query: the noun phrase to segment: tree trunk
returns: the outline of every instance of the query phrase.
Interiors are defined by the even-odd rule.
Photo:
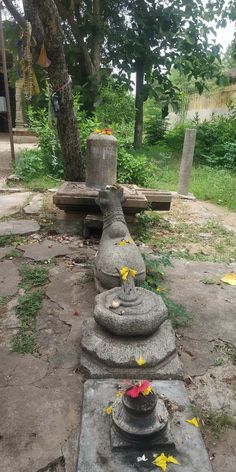
[[[54,0],[44,0],[42,3],[37,0],[33,0],[33,4],[37,11],[44,30],[46,50],[51,63],[48,69],[48,73],[51,85],[59,104],[58,123],[58,132],[64,163],[64,176],[65,180],[80,181],[84,179],[84,166],[82,160],[77,122],[73,106],[73,99],[71,83],[66,64],[63,46],[63,32],[61,26],[61,21]]]
[[[143,107],[144,99],[143,95],[144,77],[144,63],[141,61],[137,61],[136,64],[136,84],[135,107],[135,119],[134,142],[134,148],[138,148],[142,146],[143,132]]]

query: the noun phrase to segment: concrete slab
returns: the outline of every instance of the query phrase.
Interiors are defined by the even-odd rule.
[[[9,220],[0,222],[0,236],[13,235],[21,235],[30,234],[36,232],[40,230],[40,226],[37,221],[33,220],[25,220],[21,219],[23,220]]]
[[[24,212],[27,214],[39,214],[42,209],[43,205],[43,195],[41,194],[39,194],[34,196],[28,205],[24,207]]]
[[[0,250],[0,259],[2,259],[13,249],[15,249],[11,246],[4,246],[6,247],[1,247]]]
[[[24,206],[32,194],[29,192],[25,192],[21,193],[13,193],[5,195],[0,195],[0,218],[12,215],[16,213],[20,210],[22,206]]]
[[[174,260],[174,268],[166,268],[165,284],[170,290],[170,297],[175,301],[183,305],[192,317],[191,323],[187,326],[178,330],[187,338],[197,340],[201,342],[206,341],[211,341],[215,339],[221,339],[229,342],[236,346],[235,314],[236,298],[236,292],[235,287],[221,283],[209,284],[201,282],[206,278],[220,279],[226,272],[232,272],[236,270],[236,264],[228,265],[219,263],[205,262],[200,262],[181,260]]]
[[[79,376],[62,368],[41,378],[42,371],[37,381],[33,371],[28,373],[27,382],[25,378],[22,384],[0,388],[0,397],[1,435],[0,446],[1,470],[5,472],[34,472],[38,471],[53,472],[76,472],[76,456],[75,452],[78,441],[78,427],[80,416],[80,399],[81,381]],[[41,359],[37,361],[44,369],[45,363]],[[24,369],[24,355],[21,368],[22,374]]]
[[[106,407],[116,400],[117,381],[111,379],[106,381],[102,380],[90,380],[84,383],[84,393],[82,423],[79,450],[79,458],[77,472],[121,472],[131,472],[135,471],[140,472],[153,471],[155,467],[152,463],[155,456],[163,452],[169,451],[153,449],[149,451],[139,450],[111,451],[110,438],[111,417],[105,413]],[[192,417],[191,407],[183,383],[179,381],[154,381],[152,384],[154,390],[160,395],[162,395],[175,406],[170,417],[170,425],[176,449],[173,453],[179,462],[179,467],[168,463],[168,470],[171,472],[179,469],[183,472],[212,472],[212,468],[199,429],[185,422]],[[138,462],[137,458],[145,454],[148,459],[148,462]]]
[[[1,261],[0,264],[0,296],[4,296],[13,295],[17,292],[19,281],[20,283],[20,277],[17,268],[12,261]]]
[[[22,245],[20,247],[21,250],[24,251],[24,257],[32,259],[36,261],[46,260],[51,259],[54,257],[63,256],[70,254],[76,253],[78,250],[78,248],[74,246],[72,247],[68,244],[64,244],[50,240],[45,239],[41,242],[37,243]]]

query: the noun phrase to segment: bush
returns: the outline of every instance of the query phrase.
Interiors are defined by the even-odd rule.
[[[63,164],[62,155],[59,143],[58,137],[57,130],[55,126],[49,122],[48,110],[44,108],[39,108],[35,110],[31,107],[29,107],[28,112],[28,123],[30,128],[36,135],[38,139],[40,154],[42,160],[43,166],[43,170],[42,174],[47,174],[52,175],[56,177],[61,177],[63,174]]]
[[[194,121],[177,124],[174,128],[166,132],[163,141],[173,153],[181,154],[183,146],[185,131],[187,127],[197,127],[197,134],[195,152],[195,161],[212,167],[227,168],[234,170],[236,170],[236,115],[234,109],[228,116],[217,116],[213,115],[210,121],[205,121],[201,123]]]
[[[152,115],[147,119],[144,127],[145,131],[145,143],[149,145],[154,145],[156,144],[163,139],[166,129],[166,121],[162,119],[161,115],[159,114],[154,114],[156,115]]]
[[[148,176],[148,162],[145,156],[141,155],[137,156],[130,153],[122,146],[120,146],[118,154],[118,183],[136,184],[142,186],[146,184]]]
[[[16,173],[20,178],[26,180],[24,181],[29,181],[39,176],[43,175],[44,171],[44,166],[41,151],[37,149],[35,150],[24,150],[20,153],[18,158],[17,158],[15,167]]]
[[[197,126],[197,137],[195,154],[195,158],[199,161],[207,164],[213,167],[222,167],[236,170],[236,118],[233,113],[228,116],[213,116],[211,121],[205,121]]]

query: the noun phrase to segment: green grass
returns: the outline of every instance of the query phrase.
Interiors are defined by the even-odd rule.
[[[23,257],[23,255],[22,251],[16,250],[18,249],[13,249],[9,251],[5,256],[6,259],[19,259]]]
[[[190,316],[182,305],[177,303],[171,299],[167,290],[162,288],[163,280],[165,275],[164,270],[165,267],[173,267],[170,256],[170,254],[163,252],[154,260],[144,256],[146,266],[147,274],[145,282],[142,285],[142,287],[155,293],[160,295],[168,309],[168,313],[174,328],[187,325],[191,320]]]
[[[18,319],[19,317],[20,324],[17,335],[14,338],[12,342],[12,348],[15,352],[22,353],[33,353],[35,348],[35,338],[36,334],[35,325],[35,319],[37,314],[41,307],[44,295],[44,292],[41,290],[36,290],[19,297],[18,304],[16,308],[16,312]]]
[[[28,265],[23,265],[20,269],[21,282],[21,286],[25,288],[25,289],[29,289],[43,285],[48,282],[48,273],[47,269],[43,266],[39,265],[32,266]]]
[[[192,169],[190,187],[190,191],[200,200],[210,201],[216,204],[227,207],[231,210],[236,210],[236,200],[235,196],[236,182],[236,173],[226,169],[219,169],[195,164]],[[152,188],[156,188],[166,190],[176,191],[178,186],[180,163],[180,159],[173,156],[166,146],[155,145],[157,146],[143,146],[140,150],[135,152],[136,157],[144,154],[151,161],[155,163],[156,168],[156,172],[154,176],[149,178],[148,185]]]
[[[26,240],[26,238],[18,236],[19,235],[9,235],[7,236],[0,236],[0,247],[3,247],[12,245],[16,245],[22,243]]]
[[[50,188],[55,188],[59,187],[62,183],[63,181],[60,179],[56,179],[49,176],[40,176],[36,179],[32,179],[31,181],[27,181],[21,180],[21,185],[25,188],[35,190],[46,190]]]

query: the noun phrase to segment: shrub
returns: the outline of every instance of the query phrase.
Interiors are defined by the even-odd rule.
[[[158,143],[159,141],[163,139],[166,129],[166,125],[167,125],[165,120],[163,120],[159,113],[154,115],[152,115],[147,119],[144,127],[145,131],[145,143],[149,145],[154,145]]]
[[[220,116],[212,115],[211,120],[200,123],[196,121],[181,123],[177,124],[173,129],[167,131],[164,137],[164,142],[173,153],[180,154],[182,150],[183,146],[185,130],[188,127],[197,127],[197,134],[195,152],[195,161],[205,164],[212,167],[221,167],[236,170],[236,115],[234,110],[231,110],[228,116]]]
[[[35,110],[31,107],[29,107],[28,112],[28,123],[31,130],[35,133],[38,138],[39,148],[42,161],[43,165],[43,174],[48,174],[53,175],[56,177],[61,177],[63,174],[63,166],[62,155],[59,143],[58,136],[56,128],[53,124],[49,122],[48,110],[45,108],[38,108]]]
[[[146,184],[148,176],[148,162],[145,156],[143,155],[136,156],[130,153],[122,146],[120,146],[118,154],[118,182],[121,183],[136,184],[142,186]]]
[[[37,149],[33,150],[23,150],[19,155],[16,161],[15,169],[18,176],[26,181],[29,181],[41,175],[43,175],[44,171],[44,166],[41,151]]]

